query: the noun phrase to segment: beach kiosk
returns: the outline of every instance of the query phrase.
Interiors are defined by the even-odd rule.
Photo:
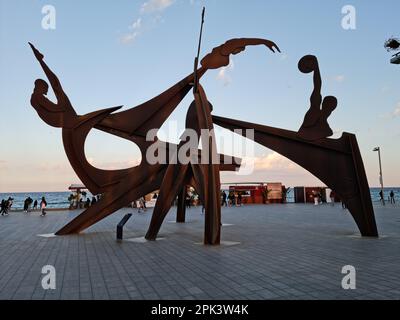
[[[86,190],[89,190],[82,184],[71,184],[68,188],[68,190],[73,191],[68,199],[70,203],[69,210],[78,208],[78,206],[82,197],[82,195],[86,196]]]

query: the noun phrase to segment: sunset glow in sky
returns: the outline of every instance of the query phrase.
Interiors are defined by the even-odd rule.
[[[45,61],[58,76],[76,111],[83,114],[102,108],[120,105],[130,108],[150,99],[192,72],[197,46],[201,9],[204,4],[206,11],[201,57],[230,38],[253,37],[270,39],[278,44],[283,53],[272,53],[264,47],[252,47],[232,58],[233,62],[226,68],[208,72],[201,81],[214,108],[213,114],[296,131],[302,123],[312,89],[312,76],[300,73],[297,67],[298,60],[307,53],[318,56],[321,71],[323,96],[335,95],[339,105],[328,120],[337,139],[343,131],[356,133],[370,186],[379,186],[377,153],[371,150],[377,146],[381,147],[384,182],[386,186],[400,186],[400,89],[400,67],[389,63],[391,54],[383,48],[384,41],[391,36],[400,36],[399,17],[400,1],[320,1],[160,0],[83,1],[79,2],[51,0],[47,1],[0,0],[0,107],[2,112],[0,130],[2,146],[0,150],[0,192],[35,191],[65,191],[69,184],[79,182],[67,159],[63,148],[60,129],[50,127],[41,120],[29,103],[35,79],[46,78],[27,44],[30,40],[45,56]],[[222,173],[222,182],[279,181],[288,186],[322,184],[308,172],[280,155],[260,146],[254,146],[255,172],[246,176]],[[124,168],[136,165],[141,157],[138,146],[93,129],[86,142],[85,152],[92,165],[107,169]],[[174,125],[177,132],[166,137],[175,143],[183,129],[187,109],[193,98],[190,92],[161,129],[167,134]],[[342,26],[342,8],[348,3],[356,9],[356,29],[345,30]],[[56,9],[55,29],[42,29],[42,7],[49,4]],[[220,152],[242,156],[226,144]],[[220,136],[233,137],[219,128],[217,132]]]

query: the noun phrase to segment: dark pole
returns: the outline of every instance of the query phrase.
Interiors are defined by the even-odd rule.
[[[179,223],[184,223],[185,221],[186,206],[185,199],[186,201],[186,196],[187,190],[185,185],[181,190],[178,195],[177,209],[176,222]]]
[[[385,205],[384,192],[383,194],[384,190],[383,192],[384,189],[383,184],[383,177],[382,170],[381,159],[380,148],[378,148],[379,165],[380,169],[380,179],[381,189],[383,197],[382,196],[383,200],[383,205]]]
[[[198,46],[197,55],[194,61],[194,80],[193,93],[197,93],[198,77],[197,72],[199,56],[200,52],[201,45],[202,35],[204,20],[205,11],[205,7],[203,7],[201,19],[201,24],[199,38]]]
[[[382,169],[381,160],[380,147],[377,147],[372,150],[378,152],[379,166],[380,174],[379,180],[380,179],[381,190],[382,196],[382,201],[384,206],[385,204],[384,194],[383,179]]]

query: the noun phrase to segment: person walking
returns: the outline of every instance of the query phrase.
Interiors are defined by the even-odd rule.
[[[191,206],[191,197],[189,193],[186,193],[185,200],[186,204],[186,208],[189,208],[190,210]]]
[[[391,190],[390,195],[390,202],[391,204],[395,204],[395,197],[394,192],[395,191]]]
[[[224,206],[224,204],[226,208],[227,206],[227,195],[224,190],[222,193],[222,202],[221,206]]]
[[[92,197],[91,205],[92,207],[95,203],[96,204],[97,201],[95,196]]]
[[[380,201],[383,205],[384,203],[384,195],[382,189],[379,193],[380,199]]]
[[[24,201],[23,211],[26,213],[28,212],[28,199],[27,197]]]
[[[311,192],[313,193],[314,205],[318,205],[319,203],[319,201],[318,192],[314,190]]]
[[[46,214],[46,211],[45,210],[47,206],[47,202],[44,196],[43,196],[41,200],[40,206],[41,210],[41,215],[43,218]]]
[[[29,195],[28,198],[28,205],[27,212],[30,213],[31,211],[31,206],[33,202],[33,200]]]
[[[7,212],[6,211],[6,209],[7,201],[3,199],[2,199],[0,207],[0,212],[3,217]]]
[[[140,213],[142,210],[143,212],[147,210],[146,209],[144,203],[144,197],[141,197],[138,201],[138,206],[137,204],[138,209],[138,213]]]
[[[242,206],[242,195],[240,191],[237,196],[237,206]]]
[[[334,206],[335,204],[335,195],[332,189],[329,196],[331,201],[331,206]]]
[[[33,204],[33,211],[36,211],[37,210],[38,202],[36,199]]]
[[[6,215],[10,214],[8,212],[10,211],[13,204],[13,200],[15,200],[11,197],[9,197],[7,201],[6,210]]]

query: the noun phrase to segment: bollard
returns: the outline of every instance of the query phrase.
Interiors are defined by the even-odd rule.
[[[132,215],[132,213],[129,213],[125,215],[118,224],[117,227],[117,240],[122,240],[123,238],[123,228],[125,224],[129,219]]]

